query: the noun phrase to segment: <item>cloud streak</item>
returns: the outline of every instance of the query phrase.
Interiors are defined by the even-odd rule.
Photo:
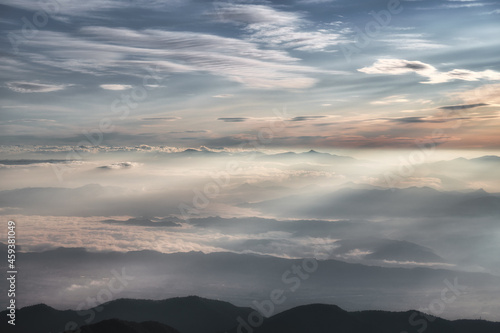
[[[115,84],[101,84],[100,86],[102,89],[116,91],[118,91],[130,89],[133,87],[131,85]]]
[[[44,93],[53,92],[57,91],[62,90],[70,85],[58,84],[48,84],[33,82],[25,82],[19,81],[17,82],[8,82],[7,87],[11,90],[20,93]]]
[[[415,73],[428,79],[427,81],[420,82],[430,84],[444,83],[455,80],[470,81],[477,81],[482,80],[495,81],[500,80],[500,73],[492,70],[478,71],[473,71],[465,69],[456,69],[446,72],[441,72],[431,65],[418,61],[411,61],[400,59],[379,59],[371,66],[358,69],[358,71],[367,74],[400,75],[410,73]]]
[[[327,26],[317,27],[319,25],[304,18],[304,14],[300,12],[290,12],[279,10],[266,5],[246,4],[235,4],[216,2],[215,17],[221,22],[232,23],[237,25],[241,25],[247,34],[246,40],[266,45],[268,47],[276,47],[282,49],[288,49],[311,52],[336,52],[335,46],[347,41],[343,34]]]
[[[448,110],[459,110],[476,108],[484,106],[488,106],[488,104],[484,103],[478,103],[476,104],[470,104],[460,105],[444,106],[439,108],[439,109]]]
[[[290,120],[296,122],[305,121],[313,120],[317,119],[326,118],[326,116],[297,116],[293,118]]]
[[[412,123],[443,123],[455,121],[459,120],[463,120],[470,119],[470,118],[461,117],[461,118],[438,119],[431,119],[423,117],[402,117],[404,118],[400,118],[390,119],[391,122],[400,123],[407,123],[405,124]]]
[[[225,117],[221,118],[218,118],[218,120],[225,122],[244,122],[248,120],[250,118],[242,117]]]
[[[62,32],[40,31],[36,40],[30,41],[31,51],[24,54],[36,63],[66,70],[100,76],[111,73],[138,76],[144,76],[145,68],[152,67],[166,73],[186,73],[203,72],[222,77],[249,87],[267,89],[297,89],[311,87],[317,80],[309,75],[319,71],[315,68],[298,64],[299,59],[292,57],[283,51],[260,48],[257,43],[249,41],[203,33],[173,31],[153,29],[138,30],[94,26],[84,27],[74,34]],[[125,85],[117,84],[100,85],[103,89],[120,90],[129,88]]]

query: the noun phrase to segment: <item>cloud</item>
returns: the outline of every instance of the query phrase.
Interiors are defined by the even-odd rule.
[[[405,117],[401,118],[398,118],[390,119],[391,122],[402,123],[442,123],[460,120],[471,119],[469,118],[463,118],[465,117],[460,118],[456,118],[438,119],[430,119],[423,117]]]
[[[307,121],[317,119],[326,118],[326,116],[297,116],[293,118],[292,117],[291,121]]]
[[[37,164],[44,163],[42,164],[48,163],[52,164],[57,163],[67,163],[75,161],[73,160],[50,159],[46,160],[26,159],[23,159],[19,160],[0,160],[0,164],[7,165],[26,165]]]
[[[70,168],[78,166],[81,166],[86,163],[79,160],[67,159],[63,160],[59,159],[22,159],[20,160],[10,159],[8,160],[0,160],[0,169],[11,169],[20,168],[24,169],[49,167],[60,164],[64,164],[63,168],[64,167]]]
[[[172,134],[176,134],[193,133],[208,133],[211,131],[205,130],[188,130],[184,131],[174,131],[168,132]]]
[[[419,61],[411,61],[400,59],[379,59],[371,66],[358,69],[358,71],[368,74],[400,75],[413,72],[427,78],[429,80],[420,83],[436,84],[448,82],[454,80],[473,81],[477,81],[481,79],[488,80],[500,80],[500,73],[492,70],[488,70],[477,72],[464,69],[456,69],[446,72],[440,72],[434,67]]]
[[[170,116],[172,117],[151,117],[141,118],[142,121],[173,121],[181,119],[180,117],[176,117]]]
[[[296,23],[302,16],[298,13],[279,11],[271,7],[263,5],[245,4],[236,4],[225,2],[214,2],[214,10],[211,14],[215,14],[215,18],[223,22],[228,22],[238,24],[260,24],[264,23],[280,25],[286,25]]]
[[[137,166],[137,163],[131,162],[117,162],[119,163],[114,163],[107,165],[98,167],[98,168],[103,169],[117,170],[118,169],[128,169]]]
[[[112,224],[118,224],[128,226],[135,226],[158,227],[177,227],[181,226],[181,224],[173,222],[172,219],[166,218],[153,218],[139,217],[137,218],[131,218],[127,220],[116,220],[112,219],[104,220],[101,222]]]
[[[46,13],[51,14],[51,17],[62,21],[68,21],[64,16],[84,16],[87,18],[94,12],[128,8],[128,9],[141,8],[149,8],[157,11],[174,6],[180,2],[179,0],[161,1],[137,0],[129,2],[125,2],[118,0],[90,0],[83,2],[76,0],[65,0],[62,4],[57,1],[44,3],[42,4],[28,0],[5,0],[2,4],[9,6],[29,10],[34,12],[42,10]]]
[[[370,104],[375,105],[387,105],[397,103],[404,103],[409,102],[405,95],[395,95],[393,96],[389,96],[377,101],[370,102]]]
[[[215,98],[230,98],[234,96],[231,94],[221,94],[213,96]]]
[[[144,78],[148,73],[148,69],[154,69],[162,78],[168,73],[205,73],[226,78],[226,79],[252,88],[269,89],[299,89],[311,87],[317,80],[310,75],[314,73],[326,73],[313,67],[298,64],[298,59],[281,50],[262,48],[255,42],[203,33],[153,29],[135,30],[123,28],[113,28],[98,26],[89,26],[72,33],[40,30],[36,39],[30,41],[30,48],[35,51],[23,53],[31,62],[69,71],[101,76],[105,74],[118,74]],[[57,53],[57,60],[53,57]]]
[[[478,103],[476,104],[458,105],[448,106],[444,106],[439,108],[439,109],[448,110],[455,110],[468,109],[480,107],[485,106],[489,105],[488,104],[482,103]]]
[[[19,82],[7,82],[7,86],[10,90],[21,93],[39,93],[52,92],[61,90],[65,89],[68,85],[47,84],[32,82],[23,82],[17,81]]]
[[[388,44],[396,49],[403,50],[412,50],[433,49],[437,49],[446,47],[446,45],[433,41],[427,38],[426,34],[414,33],[394,33],[388,35],[386,39],[379,40]]]
[[[219,118],[216,120],[220,120],[226,122],[243,122],[249,119],[250,118],[240,117],[233,117],[231,118]]]
[[[474,89],[460,92],[451,94],[451,97],[458,98],[462,100],[468,104],[479,104],[500,105],[500,84],[486,84]]]
[[[423,117],[404,117],[402,118],[391,119],[392,122],[407,123],[419,123],[428,122],[426,119],[425,121]]]
[[[490,5],[490,3],[486,3],[467,1],[453,1],[456,2],[461,2],[463,3],[453,4],[446,4],[442,5],[442,8],[446,8],[453,9],[462,8],[481,7],[488,5]]]
[[[132,87],[131,85],[115,84],[102,84],[99,86],[103,89],[108,90],[113,90],[117,91],[131,89]]]
[[[30,106],[24,105],[5,105],[0,107],[3,109],[22,109],[27,108]]]
[[[231,23],[244,26],[243,30],[247,32],[246,40],[268,46],[289,49],[312,52],[323,51],[335,52],[338,50],[331,48],[346,40],[344,36],[336,30],[331,29],[331,27],[325,27],[313,22],[306,20],[303,13],[299,12],[293,12],[281,11],[266,5],[220,3],[217,3],[214,17],[221,22]]]
[[[331,2],[336,1],[334,0],[298,0],[297,3],[300,4],[308,5],[313,4],[319,4]]]
[[[368,74],[385,74],[396,75],[408,73],[413,72],[432,72],[436,71],[436,68],[432,66],[419,61],[411,61],[399,59],[379,59],[371,66],[358,69],[358,71]]]

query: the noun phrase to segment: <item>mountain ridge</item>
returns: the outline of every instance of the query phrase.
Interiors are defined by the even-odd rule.
[[[15,331],[10,330],[6,332],[27,333],[71,332],[92,333],[222,333],[239,333],[244,332],[267,333],[283,332],[292,333],[325,333],[334,331],[341,333],[398,333],[403,332],[416,333],[425,327],[426,333],[467,333],[473,331],[479,333],[496,333],[500,328],[500,322],[469,319],[447,320],[415,310],[399,311],[368,310],[362,311],[347,311],[336,305],[317,303],[298,306],[278,313],[272,313],[267,317],[260,315],[254,309],[237,307],[229,303],[196,296],[187,296],[154,301],[142,299],[119,299],[99,305],[105,313],[110,306],[115,306],[117,311],[112,318],[96,318],[77,326],[81,329],[75,331],[75,327],[67,329],[69,323],[76,317],[82,316],[75,310],[57,310],[44,304],[39,304],[18,309],[19,317]],[[220,329],[224,320],[213,316],[214,310],[224,311],[224,309],[243,310],[225,314],[234,325]],[[143,311],[144,304],[148,304],[149,318],[131,317],[128,312],[132,307],[133,311]],[[198,314],[200,303],[207,305],[205,313]],[[174,305],[174,307],[164,308],[164,304]],[[5,328],[6,322],[1,322],[0,328]],[[47,317],[47,312],[53,312],[52,317]],[[97,307],[89,309],[97,312]],[[255,318],[261,318],[256,323]],[[66,326],[64,330],[57,329]]]

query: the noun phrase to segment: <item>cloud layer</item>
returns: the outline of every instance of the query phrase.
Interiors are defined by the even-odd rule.
[[[53,92],[65,89],[69,85],[63,85],[42,83],[30,82],[8,82],[7,87],[11,90],[15,92],[22,93],[42,93]]]
[[[428,79],[427,81],[423,81],[422,83],[434,84],[447,82],[455,80],[472,81],[484,80],[489,81],[496,81],[500,80],[500,73],[492,70],[478,71],[474,71],[463,69],[456,69],[446,72],[439,72],[434,66],[418,61],[411,61],[400,59],[379,59],[371,66],[358,69],[358,71],[368,74],[400,75],[410,73],[415,73]]]

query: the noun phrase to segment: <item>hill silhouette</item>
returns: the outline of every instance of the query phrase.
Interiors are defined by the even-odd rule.
[[[125,321],[114,319],[110,319],[95,324],[89,325],[84,326],[79,329],[75,331],[67,331],[67,333],[179,333],[178,331],[166,325],[156,322],[146,322],[138,323]]]
[[[153,321],[170,326],[182,333],[205,333],[223,331],[230,329],[235,326],[237,317],[247,317],[253,310],[249,308],[236,307],[230,303],[193,296],[180,297],[163,300],[120,299],[108,302],[88,310],[76,311],[67,310],[63,311],[57,310],[43,304],[31,306],[19,309],[16,314],[17,318],[16,329],[23,333],[51,333],[66,331],[74,328],[67,324],[74,321],[79,327],[110,319],[117,319],[135,322],[142,322]],[[11,325],[7,324],[5,320],[0,325],[0,332],[10,332]],[[2,318],[6,317],[6,310],[1,313]]]
[[[3,321],[0,325],[1,332],[29,333],[71,332],[88,333],[246,333],[364,333],[368,332],[375,333],[417,333],[425,331],[427,333],[500,333],[500,322],[490,322],[482,320],[447,320],[416,311],[397,312],[379,311],[366,311],[348,312],[335,305],[318,304],[302,305],[265,318],[256,322],[256,311],[249,308],[237,307],[230,303],[193,296],[154,301],[148,300],[121,299],[103,304],[101,309],[96,308],[92,309],[97,315],[88,323],[81,323],[86,317],[82,315],[89,312],[80,312],[69,310],[61,311],[42,304],[18,309],[18,318],[15,328]],[[63,328],[70,322],[80,320],[79,330]],[[0,314],[5,317],[5,311]]]
[[[372,217],[377,216],[412,217],[465,216],[500,216],[500,199],[497,195],[481,191],[466,193],[448,191],[444,192],[427,187],[410,187],[401,189],[372,189],[344,188],[330,193],[306,194],[296,194],[280,198],[252,203],[241,204],[242,207],[249,207],[257,209],[263,212],[276,214],[280,216],[306,217],[313,218]]]

